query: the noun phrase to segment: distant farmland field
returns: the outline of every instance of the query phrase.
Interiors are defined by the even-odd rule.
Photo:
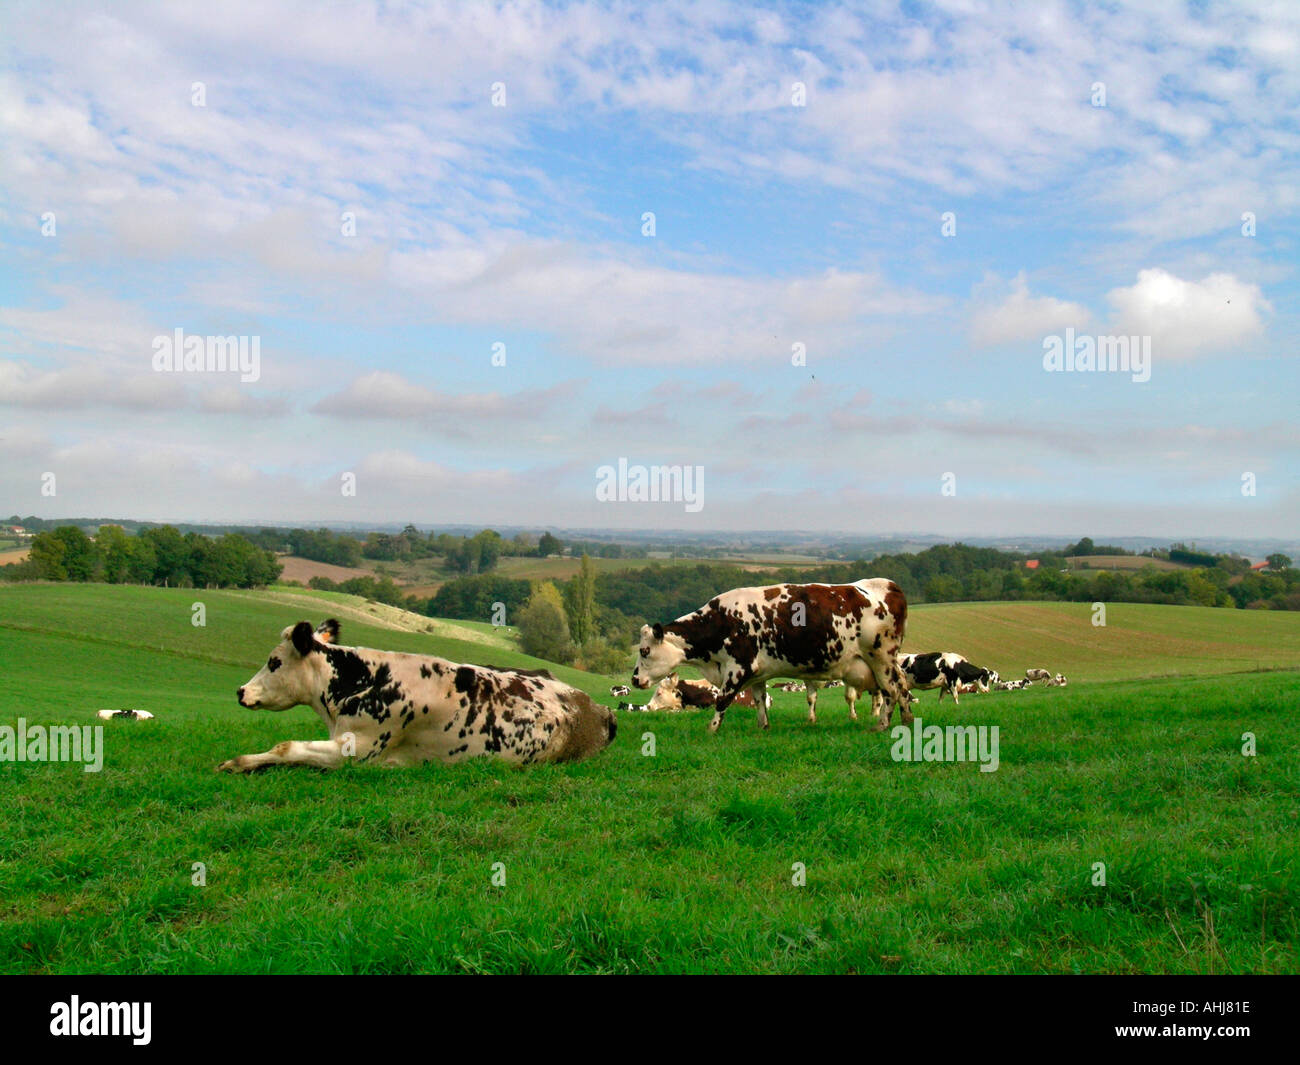
[[[1116,603],[1106,605],[1106,626],[1093,626],[1091,604],[1030,602],[920,605],[910,608],[905,650],[953,650],[1000,671],[1005,679],[1034,667],[1065,673],[1072,682],[1201,675],[1281,668],[1300,668],[1300,613],[1285,611],[1248,611],[1216,608]]]
[[[1184,569],[1190,567],[1167,560],[1140,556],[1124,556],[1095,555],[1091,556],[1071,556],[1066,559],[1066,563],[1073,569],[1128,571],[1139,571],[1146,569],[1164,571]]]
[[[412,562],[380,562],[366,559],[360,568],[343,567],[282,554],[277,560],[285,567],[281,580],[307,584],[312,577],[322,576],[338,582],[361,576],[375,576],[381,570],[392,574],[394,580],[409,596],[426,597],[434,595],[443,583],[463,575],[447,571],[439,558],[422,559]],[[822,563],[801,558],[781,559],[776,555],[718,558],[610,558],[592,557],[591,561],[597,572],[616,572],[655,566],[729,565],[759,571],[767,571],[786,566],[800,567]],[[506,556],[499,559],[493,574],[514,579],[545,580],[568,580],[579,572],[581,557],[557,556],[542,558],[527,556]]]
[[[839,695],[825,694],[815,728],[805,724],[803,696],[776,692],[770,732],[758,731],[752,712],[732,711],[718,736],[707,736],[703,714],[620,714],[620,733],[611,749],[582,764],[512,769],[488,761],[411,769],[280,770],[238,779],[212,772],[222,759],[325,733],[310,709],[257,713],[236,706],[234,690],[261,666],[284,625],[300,618],[341,617],[344,642],[439,654],[454,660],[544,666],[512,649],[513,635],[484,624],[427,619],[335,593],[210,591],[51,584],[0,586],[0,725],[87,723],[97,707],[151,709],[154,722],[109,722],[102,773],[66,764],[1,763],[0,972],[681,972],[1293,972],[1300,968],[1300,833],[1295,796],[1300,790],[1300,617],[1280,612],[1112,605],[1103,630],[1083,605],[1019,603],[917,606],[910,617],[908,647],[958,649],[1009,674],[1032,664],[1068,673],[1071,687],[963,698],[960,709],[922,693],[921,720],[1000,727],[1000,768],[985,774],[969,763],[897,763],[889,738],[848,720]],[[549,667],[607,703],[612,678]],[[193,603],[204,603],[207,625],[192,626]],[[1242,756],[1244,733],[1256,736],[1257,755]],[[193,886],[194,862],[204,863],[206,885]],[[1094,886],[1095,863],[1106,864],[1107,885]],[[791,883],[795,862],[806,870],[806,887]],[[508,874],[504,888],[490,882],[497,863]]]
[[[374,576],[374,569],[365,567],[346,567],[320,562],[291,555],[278,555],[277,560],[283,567],[281,579],[287,581],[294,581],[306,585],[313,577],[324,577],[336,582],[340,582],[357,577]]]

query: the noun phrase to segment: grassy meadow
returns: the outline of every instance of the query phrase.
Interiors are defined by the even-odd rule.
[[[777,693],[770,733],[758,732],[752,713],[732,711],[718,736],[707,736],[703,714],[623,714],[614,746],[586,763],[514,769],[487,761],[395,771],[359,766],[328,774],[295,768],[236,778],[212,771],[222,759],[325,733],[306,707],[277,714],[240,709],[233,692],[259,668],[286,623],[337,615],[346,642],[502,665],[537,665],[492,626],[426,619],[329,593],[195,591],[88,585],[0,586],[0,725],[89,723],[99,707],[150,709],[154,722],[107,722],[104,770],[86,774],[78,765],[0,763],[0,972],[1294,972],[1300,969],[1300,614],[1114,604],[1100,629],[1085,605],[1022,603],[915,607],[909,624],[908,649],[956,649],[1008,676],[1033,665],[1067,673],[1071,686],[966,698],[958,710],[924,692],[918,715],[928,722],[1000,726],[1000,769],[982,774],[974,763],[896,763],[889,738],[849,721],[837,694],[824,695],[816,727],[804,724],[802,695]],[[610,679],[556,666],[556,674],[609,702]],[[1257,756],[1242,757],[1244,732],[1256,735]],[[206,626],[190,624],[195,601],[205,604]],[[1106,886],[1093,885],[1096,862],[1105,863]]]

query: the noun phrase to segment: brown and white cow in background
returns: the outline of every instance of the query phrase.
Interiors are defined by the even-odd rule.
[[[754,693],[760,726],[767,728],[766,681],[780,676],[814,680],[840,680],[859,691],[868,689],[869,676],[890,709],[877,714],[876,730],[885,729],[896,704],[905,722],[912,720],[906,699],[906,685],[897,663],[906,621],[906,599],[900,588],[888,579],[871,579],[845,585],[791,584],[735,589],[715,597],[704,606],[669,623],[643,627],[638,663],[632,678],[634,686],[645,689],[687,661],[699,667],[707,680],[722,691],[708,730],[716,732],[732,702],[747,688]]]
[[[704,680],[681,680],[674,671],[659,682],[651,699],[643,708],[648,711],[694,709],[716,707],[721,691]],[[748,708],[756,707],[751,691],[745,690],[733,701],[732,705]],[[765,709],[771,709],[771,698],[769,694],[765,699]]]
[[[579,690],[557,680],[544,670],[514,670],[452,663],[435,657],[335,645],[340,625],[332,618],[314,632],[306,620],[286,628],[264,667],[236,693],[242,707],[280,711],[304,704],[314,709],[329,731],[329,740],[286,741],[261,754],[243,755],[220,764],[219,771],[246,772],[274,765],[306,765],[324,769],[337,768],[349,759],[389,766],[407,766],[433,760],[451,762],[487,754],[518,763],[577,760],[608,747],[616,732],[615,715]]]

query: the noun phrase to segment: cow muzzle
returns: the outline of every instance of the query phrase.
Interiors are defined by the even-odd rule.
[[[251,701],[246,701],[246,687],[241,687],[237,689],[237,698],[240,705],[246,708],[256,708],[257,704],[256,700]]]

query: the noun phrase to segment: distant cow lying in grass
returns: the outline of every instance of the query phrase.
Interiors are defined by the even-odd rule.
[[[340,625],[333,618],[314,631],[306,620],[286,628],[264,667],[236,693],[242,707],[280,711],[302,704],[313,708],[329,730],[329,740],[286,741],[261,754],[243,755],[217,766],[220,771],[247,772],[275,765],[306,765],[324,769],[337,768],[350,758],[388,766],[409,766],[432,760],[450,762],[487,754],[518,763],[576,760],[597,753],[614,740],[615,715],[580,691],[557,680],[544,670],[528,671],[459,664],[428,656],[335,645]]]
[[[672,711],[716,706],[721,694],[720,690],[704,680],[681,680],[675,672],[660,681],[650,701],[645,705],[645,709],[651,711],[665,710]],[[756,706],[752,692],[747,689],[734,700],[732,706],[752,708]],[[765,709],[770,709],[771,697],[765,693]]]
[[[151,712],[131,709],[101,709],[96,714],[97,718],[101,720],[123,719],[138,720],[151,720],[154,716]]]

